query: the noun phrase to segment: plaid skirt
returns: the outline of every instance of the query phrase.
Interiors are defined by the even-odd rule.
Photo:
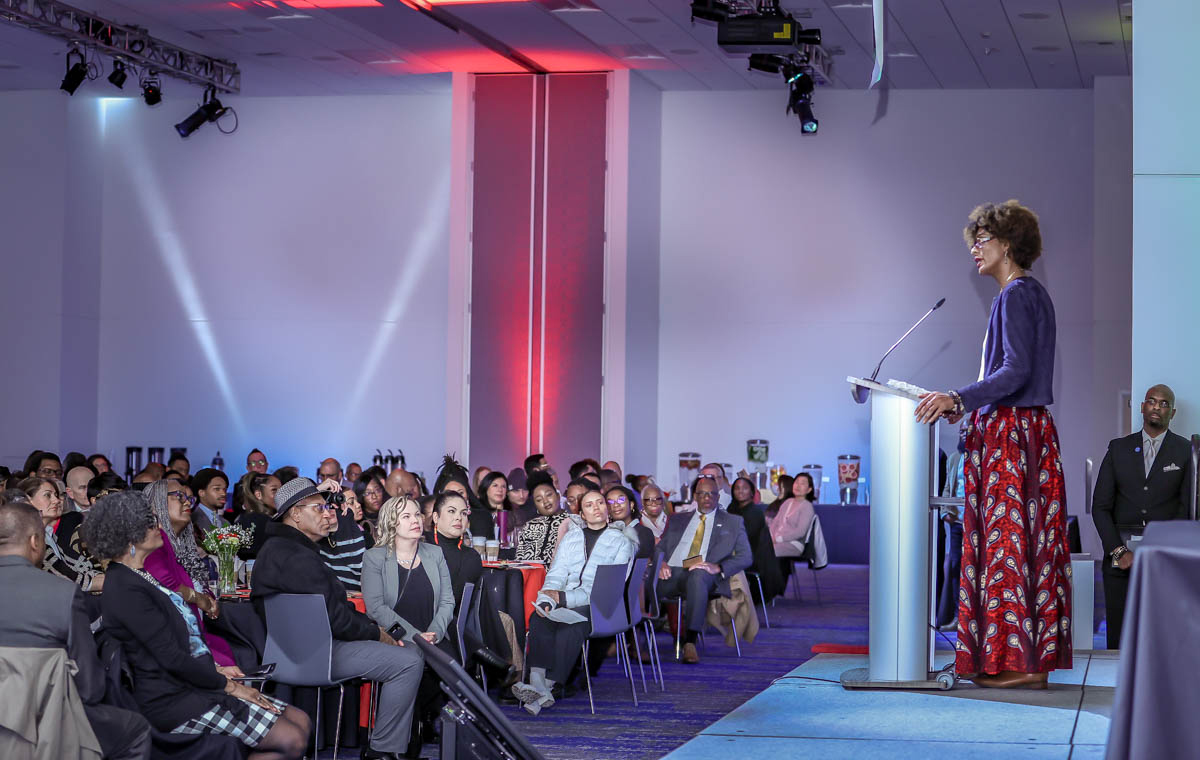
[[[244,713],[238,716],[233,710],[220,704],[215,705],[203,714],[186,722],[172,730],[171,733],[192,735],[211,733],[232,736],[248,747],[257,747],[266,736],[280,716],[262,706],[242,701],[237,712]],[[268,699],[281,709],[288,705],[269,696]]]
[[[956,666],[957,672],[994,674],[1003,671],[1042,673],[1071,666],[1071,572],[1067,530],[1064,478],[1057,434],[1051,415],[1044,407],[1000,407],[987,414],[975,413],[967,438],[964,460],[965,509],[959,597]]]

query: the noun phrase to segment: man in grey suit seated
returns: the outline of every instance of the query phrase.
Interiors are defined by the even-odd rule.
[[[11,647],[64,649],[78,667],[74,679],[84,710],[106,760],[140,760],[149,757],[151,746],[150,726],[145,718],[137,713],[101,703],[105,689],[105,676],[90,628],[83,594],[75,584],[40,569],[45,547],[42,519],[37,510],[28,503],[0,503],[0,610],[0,646]]]
[[[660,598],[683,596],[685,629],[682,635],[684,642],[682,657],[683,663],[692,664],[700,662],[695,645],[698,634],[703,630],[708,600],[712,593],[728,596],[730,592],[729,578],[751,566],[753,559],[752,552],[742,519],[719,508],[719,488],[715,479],[703,476],[697,479],[693,492],[697,509],[692,512],[677,513],[671,516],[656,551],[665,557],[659,576],[658,594]]]

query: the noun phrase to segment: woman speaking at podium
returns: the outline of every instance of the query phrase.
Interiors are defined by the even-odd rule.
[[[971,412],[964,468],[965,499],[963,548],[959,594],[956,671],[984,688],[1046,688],[1049,670],[1072,667],[1070,618],[1071,578],[1063,472],[1057,432],[1050,412],[1055,344],[1055,312],[1048,292],[1027,270],[1041,256],[1041,238],[1036,214],[1013,199],[1003,204],[982,204],[970,214],[964,234],[979,275],[992,277],[1001,289],[991,308],[978,381],[956,390],[926,394],[915,409],[918,421],[932,423],[943,417],[952,423]]]

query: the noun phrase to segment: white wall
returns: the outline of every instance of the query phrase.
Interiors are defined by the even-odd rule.
[[[1195,138],[1200,125],[1200,110],[1194,97],[1180,97],[1180,93],[1195,93],[1190,52],[1200,25],[1200,5],[1191,0],[1164,0],[1139,4],[1134,52],[1133,103],[1133,187],[1134,191],[1132,368],[1134,401],[1139,402],[1149,386],[1164,382],[1175,390],[1179,410],[1171,429],[1185,436],[1200,430],[1200,359],[1193,327],[1200,322],[1200,302],[1197,298],[1197,284],[1200,280],[1200,245],[1193,229],[1200,202],[1200,146]],[[1135,410],[1134,425],[1140,426],[1140,417]]]
[[[19,92],[4,94],[0,101],[0,184],[0,228],[4,229],[0,250],[0,269],[4,294],[0,301],[0,323],[3,327],[7,358],[0,398],[0,463],[16,471],[34,448],[58,451],[60,444],[59,384],[63,325],[62,278],[67,165],[66,152],[66,98],[61,92]]]
[[[4,209],[6,297],[0,306],[15,355],[4,384],[0,457],[17,467],[32,447],[105,451],[120,468],[125,445],[187,445],[196,469],[221,450],[232,473],[242,472],[242,458],[252,445],[265,449],[273,465],[296,464],[307,472],[329,453],[368,464],[374,448],[404,448],[411,468],[433,474],[444,443],[450,95],[369,98],[233,99],[242,121],[236,135],[222,136],[210,125],[183,141],[170,126],[186,113],[183,96],[151,111],[138,100],[71,99],[55,93],[4,93],[0,109],[0,138],[21,148],[0,155],[0,208]]]
[[[745,439],[762,436],[771,440],[771,457],[795,472],[803,463],[823,463],[828,474],[840,453],[868,454],[868,407],[853,404],[845,376],[870,372],[882,352],[937,299],[945,295],[947,304],[890,357],[881,374],[939,390],[974,380],[995,283],[975,275],[961,231],[968,213],[977,203],[1018,198],[1040,213],[1046,254],[1033,269],[1055,300],[1058,330],[1054,407],[1068,472],[1070,511],[1082,513],[1082,462],[1089,448],[1092,383],[1092,94],[1088,91],[892,91],[886,117],[873,125],[878,95],[864,92],[819,92],[815,105],[821,133],[802,137],[796,118],[783,115],[785,92],[706,93],[663,93],[661,305],[658,471],[664,484],[676,480],[678,451],[698,450],[705,459],[745,465]]]
[[[329,453],[368,464],[373,449],[403,447],[413,468],[430,472],[441,456],[444,436],[450,99],[448,95],[364,98],[242,99],[237,106],[242,125],[229,137],[208,126],[182,141],[165,120],[135,101],[108,101],[104,111],[105,157],[99,443],[114,452],[129,443],[188,446],[196,467],[221,449],[231,471],[241,473],[242,459],[253,445],[264,450],[274,465],[295,464],[307,472]]]

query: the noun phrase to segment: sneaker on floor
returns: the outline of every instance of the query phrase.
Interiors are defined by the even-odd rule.
[[[539,702],[545,697],[549,697],[552,705],[553,698],[529,684],[522,682],[518,682],[511,687],[513,695],[526,707]]]

